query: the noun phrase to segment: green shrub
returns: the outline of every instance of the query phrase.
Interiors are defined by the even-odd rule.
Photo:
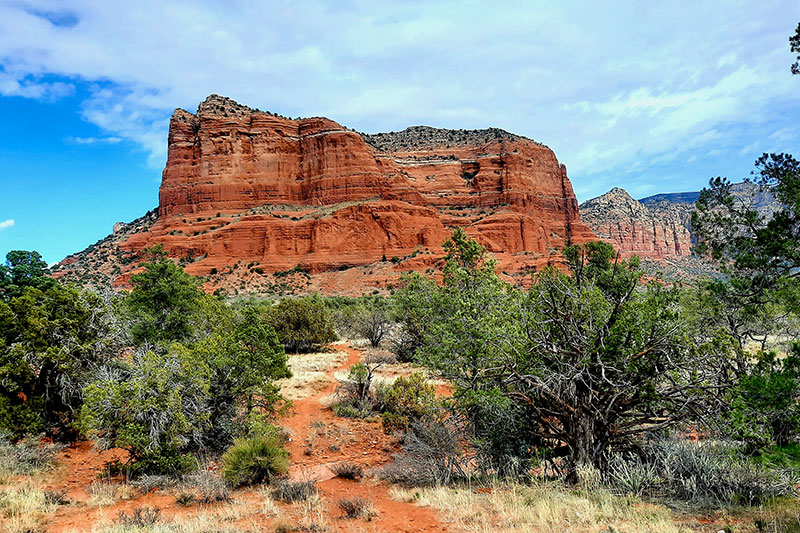
[[[384,412],[382,418],[384,430],[388,433],[396,431],[407,431],[412,423],[432,413],[436,404],[435,387],[431,384],[427,383],[424,374],[415,372],[407,377],[400,376],[386,392]]]
[[[774,353],[761,354],[759,360],[747,374],[741,378],[731,395],[730,410],[726,419],[729,434],[735,439],[744,441],[751,453],[773,446],[786,446],[800,434],[800,405],[797,400],[800,396],[800,345],[795,345],[790,355],[780,360]]]
[[[266,319],[288,351],[293,352],[308,352],[315,348],[333,341],[337,339],[328,311],[320,300],[312,298],[292,298],[283,300],[268,310]]]
[[[237,439],[231,447],[222,457],[222,476],[225,481],[233,486],[251,485],[261,483],[268,483],[277,475],[288,473],[288,453],[278,435],[272,433],[266,435]]]
[[[174,478],[188,472],[196,470],[199,466],[198,460],[191,453],[182,453],[176,448],[169,446],[161,446],[136,457],[134,461],[124,467],[123,472],[127,478],[136,479],[146,475],[162,475]]]
[[[125,299],[122,308],[129,322],[133,340],[136,344],[181,341],[190,337],[198,327],[196,317],[203,306],[199,304],[206,296],[200,288],[200,280],[188,274],[178,265],[169,259],[159,244],[148,251],[150,261],[142,263],[144,270],[131,276],[132,290]]]
[[[92,367],[103,361],[106,353],[101,344],[108,331],[105,306],[98,296],[60,283],[46,276],[47,267],[36,252],[12,251],[7,256],[6,265],[0,265],[0,431],[7,431],[15,438],[44,431],[59,437],[73,437],[73,414],[80,409],[82,388]]]
[[[208,424],[209,388],[210,370],[207,363],[186,347],[175,344],[165,353],[137,352],[125,363],[85,389],[85,401],[81,413],[81,420],[88,435],[98,438],[103,445],[120,447],[129,451],[129,475],[156,474],[176,475],[194,467],[197,462],[187,453],[202,444],[202,435]]]

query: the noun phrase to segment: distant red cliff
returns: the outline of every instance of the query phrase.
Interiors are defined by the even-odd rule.
[[[581,221],[577,202],[565,170],[548,146],[499,130],[444,130],[417,126],[397,133],[362,135],[325,118],[289,119],[247,107],[214,94],[201,103],[195,115],[179,108],[171,118],[168,143],[168,157],[161,185],[157,212],[126,226],[89,249],[66,259],[56,269],[56,274],[83,280],[93,267],[96,276],[123,285],[139,251],[160,242],[172,257],[182,258],[189,273],[208,277],[207,287],[246,292],[268,291],[298,272],[305,277],[294,282],[293,290],[349,293],[388,286],[404,271],[433,268],[444,257],[441,245],[455,227],[463,227],[499,259],[499,269],[512,278],[532,268],[560,260],[559,250],[567,243],[581,243],[595,237]]]

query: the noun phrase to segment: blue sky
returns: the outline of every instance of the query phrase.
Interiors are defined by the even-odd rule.
[[[566,167],[580,201],[621,185],[635,196],[700,189],[712,176],[745,177],[763,151],[800,152],[800,77],[791,77],[788,38],[800,20],[798,0],[669,1],[460,2],[359,0],[328,2],[202,1],[172,2],[141,0],[136,2],[0,0],[0,255],[17,248],[39,250],[50,263],[107,235],[115,221],[130,221],[156,205],[160,175],[165,159],[168,118],[176,106],[192,110],[211,92],[229,96],[245,104],[289,116],[327,116],[347,126],[366,132],[391,131],[418,124],[455,128],[500,127],[548,144]]]

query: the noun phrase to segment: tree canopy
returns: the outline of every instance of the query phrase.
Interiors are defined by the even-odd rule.
[[[532,286],[527,292],[510,287],[493,272],[494,263],[479,244],[457,231],[449,242],[446,275],[442,287],[413,275],[399,297],[421,329],[417,360],[455,384],[454,407],[464,417],[475,444],[496,470],[529,462],[537,453],[565,458],[569,477],[574,477],[580,464],[600,465],[611,451],[633,447],[638,436],[678,424],[697,406],[692,393],[706,386],[709,368],[703,366],[703,354],[684,336],[677,308],[678,292],[655,283],[643,284],[638,259],[621,260],[610,245],[599,242],[565,248],[570,272],[549,267],[534,275]]]

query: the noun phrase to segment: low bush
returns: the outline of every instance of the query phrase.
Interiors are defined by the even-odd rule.
[[[365,362],[360,362],[350,367],[347,380],[339,386],[336,392],[335,399],[331,407],[335,415],[350,418],[366,418],[382,410],[385,402],[386,387],[373,386],[373,372],[384,363],[373,363],[369,360]]]
[[[182,506],[187,507],[191,505],[191,504],[195,502],[195,497],[193,493],[185,491],[181,491],[176,497],[176,503]]]
[[[190,487],[194,491],[189,493],[192,497],[192,501],[199,501],[206,504],[210,503],[223,502],[229,501],[231,490],[224,480],[208,471],[202,470],[184,477],[183,483],[186,487]]]
[[[165,352],[138,350],[118,368],[108,370],[105,376],[84,389],[85,399],[80,418],[88,436],[97,438],[101,445],[122,447],[129,452],[130,458],[125,472],[131,479],[146,474],[159,474],[176,476],[198,467],[196,459],[188,453],[192,447],[200,445],[202,432],[209,424],[209,365],[200,356],[182,345],[174,344]]]
[[[225,481],[233,486],[251,485],[261,483],[269,483],[276,475],[285,474],[289,468],[288,454],[279,436],[274,433],[256,436],[236,440],[234,443],[222,457],[222,476]]]
[[[44,492],[45,502],[49,505],[54,505],[58,506],[67,505],[72,501],[67,497],[67,489],[51,490],[45,489]]]
[[[352,498],[344,498],[337,501],[337,505],[344,515],[344,517],[349,519],[362,517],[367,519],[372,518],[375,514],[371,500],[364,498],[354,497]]]
[[[161,521],[161,511],[159,508],[147,507],[137,507],[129,514],[121,510],[118,516],[118,523],[126,527],[143,528],[157,524]]]
[[[272,494],[274,499],[287,503],[298,501],[304,501],[317,492],[315,481],[310,480],[306,481],[298,481],[282,480],[275,484]]]
[[[337,477],[353,480],[360,479],[363,475],[364,471],[362,466],[356,463],[348,462],[342,462],[332,465],[330,468]]]
[[[155,489],[163,489],[173,486],[178,482],[174,478],[162,475],[156,475],[144,474],[129,483],[142,492],[147,493]]]
[[[611,488],[623,493],[633,493],[638,495],[675,500],[700,505],[755,505],[775,497],[798,494],[792,482],[797,477],[777,470],[768,470],[739,456],[735,447],[712,442],[695,443],[673,438],[662,438],[644,444],[641,456],[613,456],[604,474],[604,481]]]
[[[394,483],[410,486],[441,486],[467,480],[469,476],[469,460],[463,453],[461,436],[463,432],[450,421],[433,418],[428,418],[411,423],[411,429],[406,433],[402,451],[393,462],[383,468],[378,474],[381,479]]]
[[[7,434],[0,434],[0,478],[12,475],[32,475],[53,467],[56,461],[57,453],[64,447],[60,445],[41,443],[33,438],[25,438],[14,445]]]
[[[435,388],[432,384],[427,383],[424,375],[418,372],[414,372],[408,377],[400,376],[386,392],[384,411],[382,417],[384,430],[388,433],[407,431],[410,427],[411,423],[432,414],[435,408],[436,401]]]

